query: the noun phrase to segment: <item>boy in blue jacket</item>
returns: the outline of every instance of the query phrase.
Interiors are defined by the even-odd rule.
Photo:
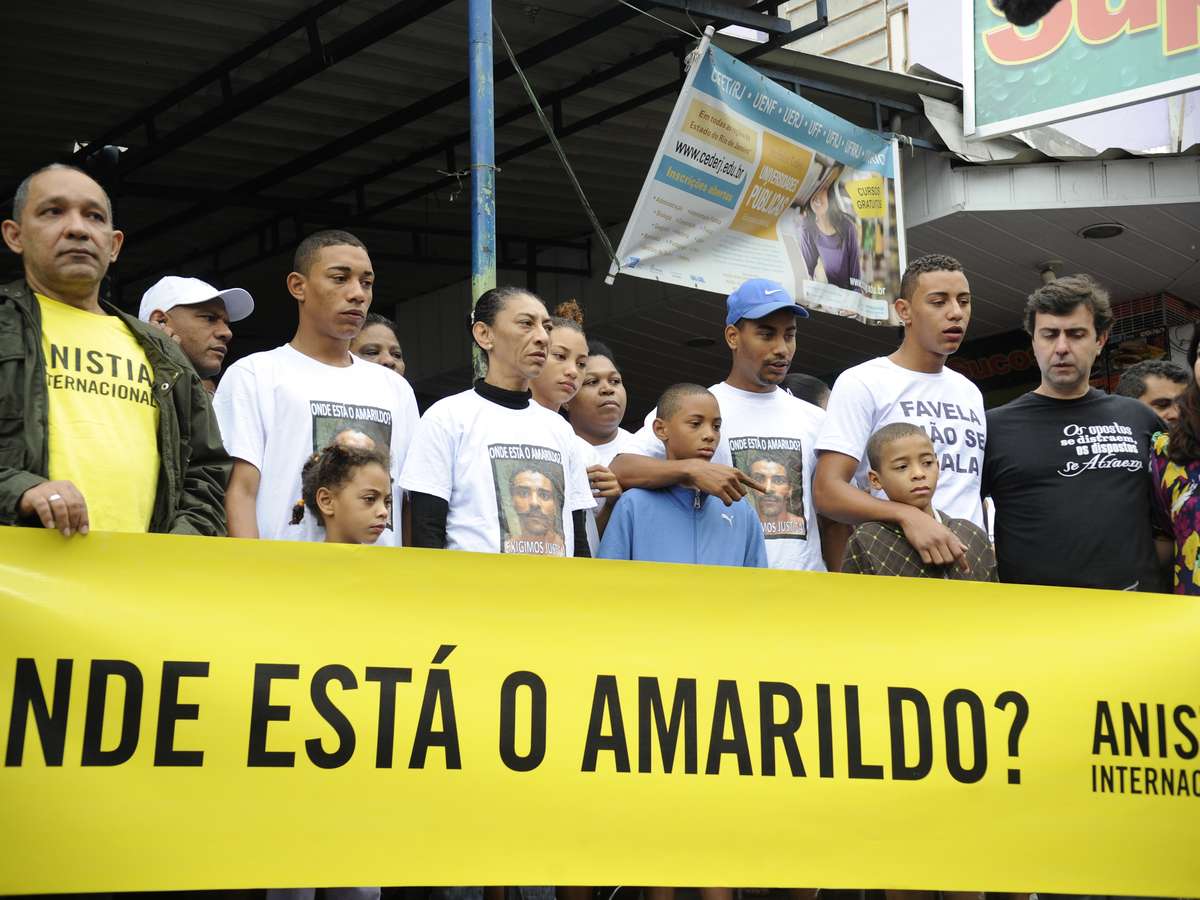
[[[599,558],[738,566],[767,567],[767,558],[762,529],[755,511],[744,498],[728,507],[714,497],[679,485],[653,490],[635,488],[625,491],[615,505],[599,547]],[[706,388],[685,382],[668,388],[659,400],[653,430],[666,448],[667,460],[711,459],[720,438],[721,416],[717,400]]]

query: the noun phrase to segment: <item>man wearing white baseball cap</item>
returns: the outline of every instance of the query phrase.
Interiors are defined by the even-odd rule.
[[[143,294],[138,318],[160,328],[176,341],[199,375],[210,394],[216,390],[212,380],[220,371],[232,337],[230,324],[246,318],[254,311],[253,297],[242,288],[218,289],[198,278],[175,276],[165,276]]]

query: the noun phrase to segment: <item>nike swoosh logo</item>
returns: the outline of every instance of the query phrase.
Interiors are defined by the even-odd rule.
[[[773,294],[782,292],[782,289],[776,289],[774,290],[768,290],[764,291],[764,295],[768,295],[768,296]]]

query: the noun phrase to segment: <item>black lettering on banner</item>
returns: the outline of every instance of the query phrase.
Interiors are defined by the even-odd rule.
[[[1200,745],[1195,734],[1183,721],[1184,714],[1194,719],[1197,713],[1190,707],[1185,705],[1179,705],[1174,710],[1173,717],[1176,728],[1187,741],[1186,745],[1182,743],[1176,743],[1173,748],[1180,758],[1188,760],[1195,758],[1200,750]]]
[[[875,780],[883,778],[883,766],[879,764],[864,764],[862,758],[861,726],[858,693],[858,687],[854,685],[844,685],[846,718],[848,778]]]
[[[598,752],[608,751],[613,753],[615,770],[621,773],[630,773],[630,762],[616,678],[612,675],[598,675],[596,679],[581,770],[585,772],[596,772]],[[604,734],[604,725],[606,717],[610,723],[610,734]]]
[[[461,759],[456,720],[449,672],[445,669],[431,669],[426,684],[408,768],[423,769],[428,751],[431,747],[443,747],[446,769],[461,769]],[[441,645],[433,660],[434,665],[442,664],[454,649],[454,645]],[[442,727],[439,731],[433,728],[434,713],[439,710]]]
[[[128,761],[136,750],[140,731],[140,721],[144,686],[141,672],[134,663],[124,660],[99,659],[91,661],[87,694],[85,720],[81,754],[81,766],[116,766]],[[110,677],[121,678],[125,683],[125,687],[120,734],[116,746],[109,750],[102,749],[103,726]]]
[[[315,710],[333,729],[338,739],[338,746],[332,751],[326,751],[320,738],[312,738],[305,741],[306,753],[315,766],[325,769],[339,768],[350,760],[356,747],[356,738],[353,726],[345,715],[333,702],[328,694],[329,682],[336,681],[345,690],[357,689],[357,681],[349,668],[343,665],[329,664],[317,669],[310,684],[310,696]]]
[[[380,686],[380,694],[376,762],[376,768],[390,768],[393,763],[393,756],[396,710],[396,684],[411,682],[411,668],[403,667],[377,667],[371,666],[366,668],[365,680],[369,682],[378,682]]]
[[[638,678],[638,772],[651,773],[654,735],[651,731],[652,720],[660,748],[663,772],[667,774],[672,772],[681,729],[683,733],[684,774],[698,774],[696,683],[694,678],[677,678],[669,722],[666,716],[658,678],[643,676]]]
[[[290,717],[290,707],[270,703],[271,681],[299,678],[299,664],[280,664],[258,663],[255,667],[247,763],[247,767],[293,767],[295,754],[290,751],[270,751],[266,749],[268,724],[273,721],[287,721]]]
[[[1093,755],[1099,755],[1101,745],[1107,745],[1114,756],[1120,754],[1109,704],[1102,700],[1097,702],[1097,706],[1092,749]]]
[[[832,720],[830,684],[817,684],[818,737],[820,778],[832,778],[834,774]]]
[[[753,774],[746,731],[736,681],[721,679],[717,684],[715,704],[705,774],[715,775],[720,773],[721,756],[735,754],[737,761],[739,775],[748,776]],[[732,731],[731,737],[725,738],[725,726],[728,718]]]
[[[1017,691],[1010,690],[1000,693],[995,702],[995,708],[1003,710],[1010,706],[1014,706],[1014,717],[1009,729],[1007,745],[1008,755],[1014,760],[1018,759],[1020,736],[1028,720],[1029,714],[1029,704],[1025,697]],[[1007,779],[1009,784],[1021,784],[1021,772],[1019,768],[1013,767],[1007,770]]]
[[[1165,759],[1167,755],[1166,718],[1166,707],[1162,704],[1156,704],[1156,718],[1158,741],[1158,756]]]
[[[179,684],[181,679],[187,677],[209,677],[209,663],[198,661],[164,661],[163,665],[154,754],[154,765],[166,767],[175,766],[202,766],[204,754],[202,750],[175,750],[174,743],[176,723],[182,720],[199,720],[199,705],[179,703]]]
[[[55,666],[55,679],[52,700],[48,705],[45,692],[40,681],[35,660],[31,658],[17,658],[16,663],[5,760],[5,766],[13,767],[22,765],[28,716],[32,712],[46,766],[59,766],[63,764],[73,662],[71,659],[57,659]]]
[[[888,687],[888,695],[891,747],[891,777],[895,780],[920,780],[929,775],[933,762],[931,716],[929,704],[924,695],[916,688]],[[903,706],[906,702],[911,704],[916,713],[917,729],[917,759],[911,766],[907,761],[905,725],[903,715]]]
[[[795,736],[803,720],[803,708],[800,694],[793,685],[780,682],[759,682],[760,737],[761,745],[761,775],[772,776],[776,775],[775,754],[775,740],[782,742],[791,774],[795,777],[804,777],[806,774]],[[782,722],[776,722],[774,706],[776,697],[781,697],[786,701],[787,714]]]
[[[537,768],[545,758],[547,734],[547,695],[544,681],[535,673],[527,671],[512,672],[501,686],[499,748],[502,761],[510,770],[521,772],[527,772]],[[528,753],[522,756],[516,751],[516,692],[519,687],[528,688],[530,695],[530,732]]]
[[[1121,702],[1125,751],[1125,755],[1133,756],[1133,743],[1136,741],[1138,749],[1143,757],[1150,756],[1150,739],[1147,715],[1147,704],[1143,703],[1138,704],[1138,711],[1135,716],[1133,705],[1127,702]]]
[[[949,692],[944,703],[944,721],[946,736],[947,766],[952,777],[959,782],[968,784],[977,782],[984,776],[987,766],[986,728],[982,700],[974,693],[965,689],[956,689]],[[962,763],[962,746],[957,711],[959,705],[966,705],[970,713],[973,750],[972,766],[968,769]]]

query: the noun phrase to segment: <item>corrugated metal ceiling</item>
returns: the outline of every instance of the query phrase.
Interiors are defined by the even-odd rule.
[[[259,311],[238,327],[233,356],[280,343],[292,334],[295,307],[282,288],[297,233],[328,225],[347,225],[368,241],[378,269],[376,304],[385,307],[467,277],[469,183],[444,173],[467,168],[466,2],[359,0],[205,0],[183,4],[104,0],[81,4],[53,0],[36,4],[4,4],[0,48],[14,77],[3,80],[7,135],[0,161],[0,190],[44,163],[67,156],[76,141],[90,141],[315,6],[319,53],[303,26],[230,70],[227,84],[214,80],[113,141],[129,148],[112,188],[128,242],[114,278],[120,302],[132,309],[146,286],[163,273],[198,274],[254,292]],[[557,129],[601,221],[610,227],[628,217],[673,103],[686,37],[611,0],[495,1],[495,13],[543,102],[563,95]],[[516,79],[509,77],[498,45],[496,99],[500,238],[579,239],[589,228]],[[777,49],[760,60],[765,67],[807,68],[808,74],[901,105],[916,103],[913,79]],[[835,344],[886,346],[891,336],[832,321],[816,325]],[[874,125],[871,105],[816,91],[813,99],[849,118]],[[699,330],[719,314],[720,297],[679,302]],[[629,346],[652,356],[654,342],[638,325]],[[804,367],[820,372],[841,357],[833,353]],[[501,280],[523,281],[525,272],[501,269]],[[930,83],[924,90],[952,97],[954,90]],[[706,363],[724,365],[724,351],[712,350]],[[236,116],[221,110],[239,104]]]

